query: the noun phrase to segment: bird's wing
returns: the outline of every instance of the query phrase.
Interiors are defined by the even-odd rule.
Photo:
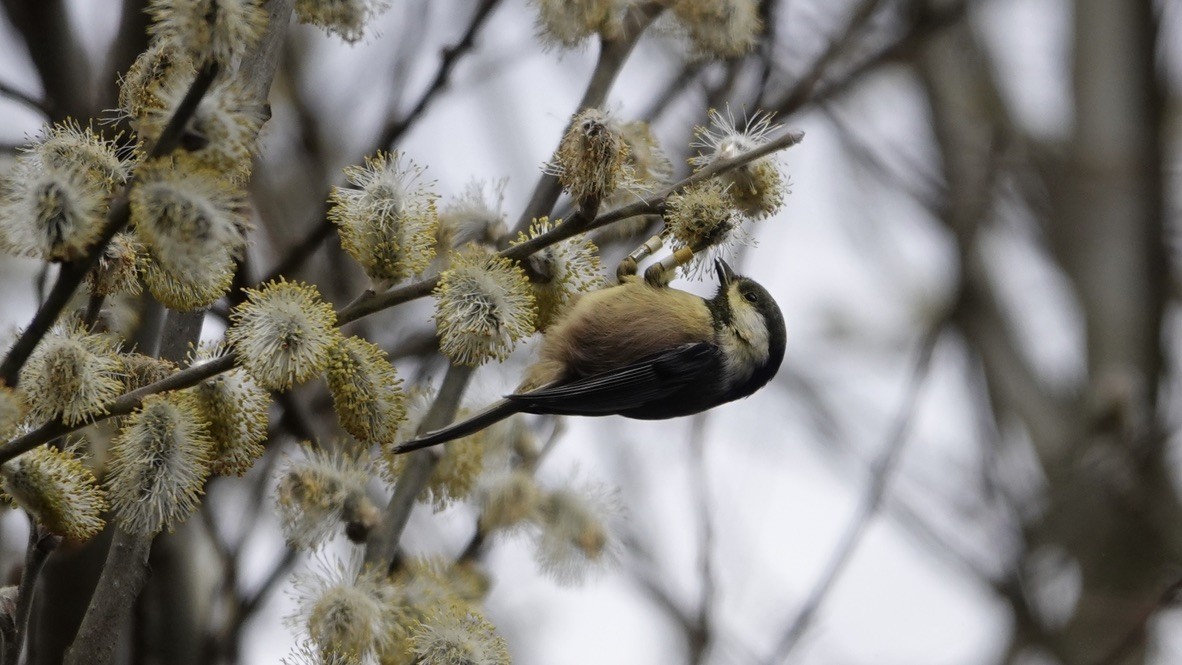
[[[639,360],[621,367],[566,383],[543,387],[533,391],[508,396],[523,412],[563,415],[607,415],[633,409],[649,402],[670,396],[700,376],[714,363],[718,362],[720,351],[713,343],[700,342],[680,346]]]
[[[721,358],[717,345],[702,342],[683,345],[642,359],[621,367],[564,384],[552,384],[527,393],[510,395],[468,419],[401,444],[393,448],[396,454],[420,449],[467,435],[520,411],[532,413],[563,415],[604,415],[620,413],[669,396],[698,378]]]

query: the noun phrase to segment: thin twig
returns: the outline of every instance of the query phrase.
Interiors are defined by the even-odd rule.
[[[378,566],[393,571],[398,561],[396,554],[401,536],[417,498],[439,461],[441,455],[438,450],[428,449],[411,454],[406,467],[395,484],[395,491],[383,513],[381,523],[372,532],[367,543],[364,563]],[[417,433],[422,434],[445,426],[455,418],[461,397],[474,369],[463,365],[451,364],[448,369],[439,392],[419,427]]]
[[[0,465],[40,445],[99,421],[112,417],[129,414],[140,406],[144,397],[154,394],[191,387],[211,377],[234,368],[236,357],[232,352],[208,362],[187,368],[156,382],[122,395],[111,403],[103,414],[95,416],[92,421],[67,425],[57,418],[19,437],[0,445]]]
[[[83,257],[63,265],[47,298],[35,314],[32,321],[9,351],[0,367],[0,381],[10,387],[17,386],[20,371],[36,346],[56,321],[87,274],[97,262],[106,246],[118,231],[127,225],[130,216],[129,193],[135,182],[133,177],[111,204],[99,239],[91,246]],[[212,84],[218,70],[217,64],[211,61],[203,67],[150,151],[147,159],[153,159],[172,152],[178,146],[185,126],[191,118],[201,100]]]
[[[628,28],[618,39],[602,41],[599,56],[590,80],[576,111],[601,106],[621,69],[644,31],[664,9],[663,3],[650,2],[633,9],[627,23]],[[544,173],[539,179],[530,200],[518,220],[514,231],[526,231],[533,219],[550,214],[561,192],[561,186],[556,176]]]
[[[329,204],[325,203],[321,211],[315,226],[308,234],[288,251],[278,265],[264,278],[259,282],[267,283],[290,274],[300,267],[333,233],[337,226],[328,219]]]
[[[882,504],[888,484],[901,453],[915,415],[918,399],[928,374],[934,349],[944,325],[940,324],[933,327],[922,340],[912,373],[909,387],[894,423],[889,432],[884,449],[874,468],[870,485],[857,511],[839,542],[827,566],[793,618],[774,652],[771,663],[779,663],[785,660],[808,628],[824,600],[845,568],[862,539],[870,523]]]
[[[717,578],[714,565],[715,532],[711,514],[707,467],[705,461],[705,434],[710,412],[703,412],[694,416],[690,430],[690,451],[693,479],[691,485],[695,492],[701,532],[698,557],[699,572],[702,588],[694,629],[689,636],[692,655],[695,663],[704,663],[714,631],[713,610],[717,594]]]
[[[659,192],[633,204],[609,211],[588,224],[572,223],[576,217],[546,233],[511,247],[500,254],[508,258],[520,259],[541,249],[583,232],[596,229],[606,225],[634,217],[662,212],[666,199],[690,186],[754,161],[773,153],[800,143],[805,135],[800,131],[790,131],[778,138],[732,159],[717,161]]]
[[[285,579],[286,575],[298,560],[299,551],[292,548],[287,548],[283,556],[269,572],[267,576],[255,591],[248,595],[243,596],[238,603],[238,609],[235,615],[235,634],[240,633],[245,621],[255,613],[261,604],[274,589]]]
[[[55,115],[47,102],[36,98],[4,82],[0,82],[0,96],[5,96],[26,106],[36,111],[47,119],[52,119]]]
[[[220,535],[211,500],[209,500],[217,477],[213,477],[206,486],[206,498],[197,510],[207,540],[212,546],[222,573],[215,589],[210,595],[213,600],[200,609],[201,617],[193,625],[203,627],[213,625],[214,617],[219,611],[217,599],[228,595],[237,600],[236,587],[239,573],[238,554]],[[220,639],[212,639],[207,635],[200,643],[201,655],[200,662],[219,662],[219,647],[227,641]]]
[[[972,0],[962,0],[941,7],[925,15],[923,22],[916,25],[900,38],[885,45],[846,71],[839,79],[825,85],[816,84],[807,97],[783,100],[776,105],[777,114],[788,115],[799,110],[807,104],[814,103],[833,98],[850,87],[868,73],[883,65],[903,59],[927,38],[959,21],[966,13],[968,3]]]
[[[471,20],[461,39],[454,46],[443,49],[439,66],[431,83],[412,109],[402,118],[397,120],[391,118],[380,132],[378,145],[386,147],[394,145],[401,137],[418,119],[435,98],[448,87],[451,74],[457,62],[474,47],[476,36],[501,0],[483,0],[475,11]]]
[[[684,93],[692,82],[705,70],[707,62],[703,61],[696,61],[685,64],[677,76],[670,80],[662,92],[655,96],[651,105],[638,116],[651,124],[669,108],[679,95]]]
[[[833,62],[849,47],[857,33],[875,12],[882,0],[863,0],[853,9],[843,27],[814,61],[812,65],[783,96],[779,106],[793,108],[797,108],[810,98],[819,83],[825,76]]]
[[[470,53],[475,44],[475,38],[501,0],[483,0],[482,4],[478,7],[460,40],[453,46],[444,49],[433,80],[408,113],[399,120],[391,119],[381,131],[370,152],[393,147],[399,140],[420,118],[426,109],[448,86],[452,72],[462,57]],[[278,265],[261,281],[265,283],[289,274],[300,267],[333,233],[336,227],[328,218],[327,203],[319,216],[319,220],[310,232],[287,252]]]
[[[68,665],[101,665],[115,662],[118,641],[124,636],[122,628],[126,625],[134,602],[148,576],[148,557],[153,539],[153,535],[132,535],[120,528],[116,527],[99,579],[78,632],[66,653],[64,663]]]
[[[105,296],[97,293],[93,293],[88,297],[87,306],[84,314],[83,323],[84,330],[93,330],[94,326],[98,319],[105,300]]]
[[[17,665],[23,649],[37,581],[41,571],[52,552],[59,546],[62,538],[47,531],[30,515],[30,532],[24,567],[18,589],[15,611],[11,619],[13,623],[5,627],[3,665]]]
[[[522,460],[514,469],[521,469],[531,475],[535,474],[540,463],[554,448],[565,429],[560,420],[552,429],[546,441],[540,448],[537,455],[527,460]],[[459,564],[476,561],[484,552],[484,546],[491,534],[482,528],[478,518],[475,530],[467,545],[455,561]]]

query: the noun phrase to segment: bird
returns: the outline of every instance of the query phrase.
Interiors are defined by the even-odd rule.
[[[619,415],[633,419],[658,420],[694,414],[752,394],[771,381],[782,363],[786,346],[786,328],[781,310],[769,292],[754,280],[736,274],[726,262],[717,258],[713,264],[720,284],[715,295],[709,299],[634,276],[624,276],[617,285],[582,295],[545,333],[539,349],[539,359],[529,367],[516,391],[467,419],[395,446],[395,454],[410,452],[463,437],[517,413],[590,416]]]

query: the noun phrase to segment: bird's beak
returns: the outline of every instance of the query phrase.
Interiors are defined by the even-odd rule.
[[[736,275],[727,263],[721,259],[715,259],[715,267],[721,287],[725,288],[735,281]]]

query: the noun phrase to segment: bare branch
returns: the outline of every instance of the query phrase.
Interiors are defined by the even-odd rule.
[[[867,528],[883,502],[888,484],[901,453],[915,415],[919,396],[929,371],[934,349],[943,329],[943,324],[937,324],[925,335],[920,344],[907,393],[887,437],[883,451],[873,470],[871,481],[857,512],[847,527],[826,567],[794,617],[788,623],[788,627],[776,648],[770,662],[784,662],[806,631],[819,608],[860,543]]]
[[[206,363],[191,367],[171,375],[160,381],[122,395],[110,404],[105,413],[94,418],[94,423],[111,417],[129,414],[141,405],[143,398],[149,395],[191,387],[211,377],[234,368],[236,357],[232,352]],[[53,420],[25,434],[0,445],[0,465],[9,460],[40,445],[93,423],[80,423],[75,425],[66,425],[60,420]]]
[[[698,548],[699,577],[702,587],[697,614],[694,621],[694,630],[687,636],[691,647],[691,654],[694,663],[705,663],[714,632],[713,611],[717,593],[717,581],[714,565],[715,532],[711,512],[711,503],[708,489],[709,485],[705,457],[705,435],[709,412],[703,412],[694,416],[691,428],[690,449],[692,472],[695,476],[691,486],[695,491],[696,504],[701,533]]]
[[[92,100],[89,93],[89,64],[69,19],[65,0],[42,0],[38,2],[26,2],[22,0],[2,0],[9,22],[20,34],[45,92],[44,99],[45,108],[52,112],[50,119],[56,121],[71,117],[79,118],[91,115]]]
[[[832,64],[853,45],[853,40],[878,8],[882,0],[861,0],[851,11],[843,28],[834,36],[808,69],[784,95],[777,105],[783,108],[799,108],[809,99],[828,72]]]
[[[0,619],[0,634],[5,638],[1,641],[4,646],[3,665],[18,665],[25,641],[34,594],[41,571],[52,552],[60,545],[62,538],[49,532],[37,523],[35,518],[29,515],[30,529],[24,567],[18,588],[15,610],[10,618],[12,623]]]
[[[370,152],[392,148],[419,119],[427,108],[449,85],[451,74],[458,62],[474,48],[476,37],[501,0],[482,0],[460,40],[453,46],[444,49],[437,69],[431,83],[418,99],[412,109],[400,119],[390,119],[380,132]],[[328,218],[329,207],[326,202],[319,216],[319,220],[309,233],[288,251],[279,263],[262,282],[268,282],[295,271],[332,235],[336,227]]]
[[[901,36],[880,48],[844,72],[842,76],[824,85],[819,83],[813,86],[810,96],[793,99],[787,98],[770,103],[780,115],[789,115],[808,105],[834,98],[861,80],[868,73],[886,64],[904,59],[912,54],[933,35],[962,19],[971,0],[961,0],[947,3],[939,9],[931,11]],[[824,68],[829,62],[817,61]]]
[[[20,90],[9,84],[0,81],[0,96],[5,96],[28,107],[44,116],[47,120],[52,119],[54,115],[48,103]]]
[[[1171,607],[1176,607],[1182,599],[1182,579],[1173,582],[1165,588],[1157,602],[1147,607],[1139,613],[1138,619],[1123,637],[1104,655],[1095,661],[1092,665],[1118,665],[1139,649],[1144,639],[1143,635],[1149,628],[1148,623],[1156,615],[1159,610]]]
[[[433,448],[411,454],[407,466],[395,484],[395,490],[383,514],[381,523],[372,531],[367,543],[365,554],[365,563],[381,565],[393,571],[399,561],[396,553],[401,535],[417,498],[440,459],[441,453]],[[438,395],[418,428],[418,433],[422,434],[445,426],[454,420],[463,393],[474,369],[468,366],[452,364],[448,369]]]
[[[124,188],[123,192],[112,202],[104,227],[97,241],[82,258],[62,265],[52,289],[31,322],[8,352],[0,366],[0,381],[11,387],[18,385],[20,371],[38,343],[57,320],[88,272],[97,262],[107,244],[128,222],[130,215],[128,195],[135,182],[133,178]],[[184,127],[194,114],[199,103],[212,84],[218,70],[218,65],[210,60],[201,70],[148,154],[149,159],[168,154],[178,146]]]
[[[124,636],[124,629],[130,618],[132,606],[148,576],[147,564],[153,538],[149,535],[131,535],[116,526],[105,563],[80,628],[65,656],[64,665],[104,665],[115,662],[118,643]]]
[[[475,46],[475,38],[501,0],[482,0],[474,12],[467,28],[458,42],[453,46],[443,49],[440,63],[430,84],[411,110],[400,119],[390,118],[379,134],[378,145],[388,147],[394,145],[401,137],[418,119],[435,98],[449,86],[451,73],[458,61]]]
[[[601,47],[596,65],[590,80],[576,111],[602,105],[614,81],[640,37],[664,8],[660,2],[648,2],[632,9],[625,33],[615,40],[601,40]],[[518,220],[514,231],[525,231],[535,218],[547,215],[551,212],[561,192],[561,187],[556,175],[543,174],[539,179],[530,200]]]

